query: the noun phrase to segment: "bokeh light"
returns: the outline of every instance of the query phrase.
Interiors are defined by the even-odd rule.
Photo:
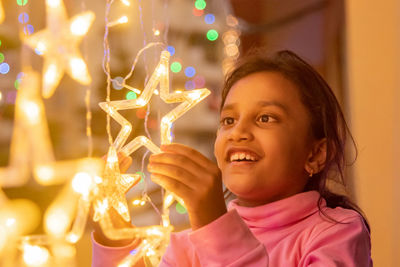
[[[180,214],[184,214],[188,212],[187,211],[185,207],[178,202],[177,202],[175,207],[177,212]]]
[[[117,77],[115,77],[112,82],[112,84],[113,88],[117,90],[121,90],[124,86],[122,85],[124,81],[124,78],[119,76]]]
[[[206,5],[206,2],[203,0],[196,0],[195,3],[195,8],[201,10],[205,9]]]
[[[171,71],[175,73],[179,73],[181,71],[182,67],[182,65],[178,62],[176,61],[172,63],[170,67]]]
[[[196,73],[196,71],[194,67],[188,66],[190,67],[185,68],[185,75],[190,78],[194,76]]]
[[[207,33],[207,39],[211,41],[214,41],[218,39],[218,32],[216,30],[212,29],[210,29]]]
[[[0,53],[0,62],[1,64],[4,60],[4,58],[5,58],[3,53]]]
[[[185,83],[185,87],[187,90],[191,90],[195,89],[195,83],[192,81],[190,80]]]
[[[170,54],[170,56],[173,56],[175,53],[175,48],[173,46],[169,46],[168,45],[167,50]]]
[[[144,119],[146,117],[147,111],[145,108],[139,108],[141,109],[137,109],[136,114],[136,116],[140,119]]]
[[[18,17],[19,22],[22,24],[24,24],[28,22],[29,21],[29,17],[27,13],[25,12],[21,13],[20,13]]]
[[[193,8],[193,11],[192,12],[194,16],[198,16],[198,17],[203,15],[204,14],[204,10],[196,9],[198,8]]]
[[[197,75],[193,80],[195,84],[195,87],[198,88],[203,88],[205,85],[205,78],[203,76]]]
[[[21,6],[25,6],[28,2],[28,0],[17,0],[16,3],[17,1],[17,5]]]
[[[23,28],[23,31],[25,35],[31,35],[34,31],[34,27],[30,24],[29,24]]]
[[[0,66],[0,73],[3,74],[7,74],[9,71],[10,70],[10,66],[6,63],[1,63]]]
[[[215,21],[215,16],[213,14],[209,13],[210,14],[206,14],[204,18],[206,24],[213,24]]]
[[[133,99],[137,99],[137,94],[135,92],[131,91],[129,91],[126,95],[126,99],[129,100]]]

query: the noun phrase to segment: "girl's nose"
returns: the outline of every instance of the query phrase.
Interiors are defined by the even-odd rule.
[[[237,124],[232,127],[228,135],[228,140],[233,141],[237,141],[235,142],[242,141],[248,141],[252,139],[253,137],[250,125],[245,125],[247,124],[239,121]]]

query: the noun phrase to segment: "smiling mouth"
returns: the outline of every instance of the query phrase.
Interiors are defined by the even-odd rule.
[[[228,162],[232,163],[237,162],[247,162],[251,163],[252,162],[256,162],[258,161],[258,157],[257,157],[251,153],[245,152],[232,152],[228,158]]]

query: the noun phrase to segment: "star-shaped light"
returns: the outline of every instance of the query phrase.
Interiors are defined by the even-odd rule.
[[[139,136],[124,146],[125,143],[132,129],[132,125],[122,115],[117,112],[118,110],[133,109],[145,106],[149,101],[155,90],[157,85],[160,84],[160,96],[163,101],[167,103],[172,103],[183,102],[161,118],[161,144],[168,144],[172,142],[171,129],[172,123],[198,103],[210,94],[209,90],[205,88],[188,91],[169,93],[169,63],[170,53],[164,50],[161,54],[159,63],[145,87],[139,98],[130,100],[125,100],[105,102],[99,103],[100,107],[120,124],[122,128],[114,142],[115,149],[123,151],[128,156],[139,148],[143,146],[147,147],[152,153],[159,153],[162,151],[150,140],[144,136]],[[169,226],[170,223],[169,218],[168,207],[172,204],[175,199],[184,204],[182,200],[171,192],[167,191],[164,196],[162,221],[164,226]]]
[[[96,193],[95,191],[94,203],[95,211],[93,219],[95,221],[99,221],[112,206],[126,221],[130,221],[130,217],[125,194],[131,186],[141,180],[141,176],[137,174],[130,175],[128,174],[120,174],[118,159],[116,150],[114,146],[110,146],[107,156],[107,160],[102,177],[98,177],[99,181],[95,181],[98,183]]]
[[[154,153],[158,153],[160,152],[159,148],[152,143],[146,136],[139,136],[126,145],[124,145],[128,137],[132,130],[132,124],[116,111],[120,110],[133,109],[140,108],[147,105],[156,88],[157,85],[160,84],[160,96],[163,101],[167,103],[172,103],[183,102],[176,107],[161,119],[161,143],[166,144],[171,143],[172,139],[171,134],[171,126],[173,122],[198,103],[210,94],[209,90],[205,88],[188,91],[169,93],[169,73],[168,68],[170,55],[168,51],[163,51],[161,54],[160,61],[140,96],[136,99],[105,102],[99,104],[101,108],[119,123],[122,127],[115,140],[114,145],[117,150],[122,150],[125,154],[129,155],[142,146],[145,146]]]
[[[44,57],[43,72],[43,97],[47,98],[51,97],[59,83],[65,71],[74,79],[82,84],[88,85],[91,81],[91,78],[88,72],[86,64],[81,55],[78,46],[88,31],[95,17],[94,13],[90,11],[79,14],[68,21],[64,4],[62,0],[46,0],[47,25],[47,29],[38,32],[28,37],[24,40],[28,46]]]

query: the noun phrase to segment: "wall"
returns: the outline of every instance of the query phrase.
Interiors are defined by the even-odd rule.
[[[374,261],[374,266],[400,266],[400,250],[399,246],[400,234],[398,229],[400,225],[400,174],[399,170],[400,164],[400,106],[400,63],[400,2],[396,0],[375,1],[371,0],[352,0],[346,2],[347,35],[349,103],[351,114],[351,127],[359,147],[359,157],[355,166],[355,191],[358,202],[367,215],[372,229],[372,254]]]

